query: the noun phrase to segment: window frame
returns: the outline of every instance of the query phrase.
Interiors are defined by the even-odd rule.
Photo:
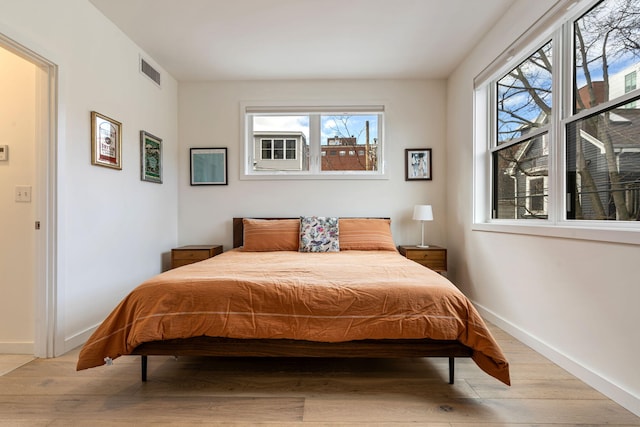
[[[616,221],[570,220],[566,218],[566,139],[565,130],[570,123],[622,104],[640,95],[640,88],[615,99],[577,113],[573,113],[573,23],[600,1],[598,0],[585,0],[568,10],[560,7],[553,8],[508,48],[474,80],[473,104],[474,108],[474,121],[473,132],[474,142],[472,230],[494,232],[635,244],[640,244],[640,221]],[[553,43],[552,119],[547,130],[549,134],[548,219],[492,219],[494,175],[492,155],[497,150],[531,138],[546,131],[541,128],[525,136],[498,146],[495,132],[496,114],[496,83],[501,77],[531,56],[536,49],[544,45],[550,39]]]
[[[355,104],[309,104],[301,102],[291,103],[257,102],[240,102],[241,142],[240,165],[240,180],[330,180],[334,179],[347,180],[353,179],[360,180],[388,180],[388,173],[385,160],[386,145],[385,140],[385,103],[371,102]],[[378,155],[378,169],[370,171],[358,170],[347,170],[325,171],[321,170],[322,159],[320,117],[333,114],[337,115],[352,114],[366,114],[378,116],[377,132]],[[309,149],[309,171],[255,171],[251,168],[253,152],[253,139],[252,118],[256,115],[309,115],[309,137],[307,142]]]

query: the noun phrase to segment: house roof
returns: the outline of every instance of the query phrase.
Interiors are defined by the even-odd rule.
[[[619,109],[615,109],[610,116],[611,127],[610,128],[610,132],[614,133],[614,147],[619,150],[632,148],[636,149],[640,149],[640,109],[636,108],[621,108]]]

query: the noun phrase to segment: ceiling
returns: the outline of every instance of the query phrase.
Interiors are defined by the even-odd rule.
[[[446,78],[455,68],[483,35],[516,0],[90,0],[97,8],[174,77],[181,81],[300,79],[385,79]]]

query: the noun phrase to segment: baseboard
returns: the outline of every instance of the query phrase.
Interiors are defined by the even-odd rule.
[[[0,354],[24,354],[35,355],[35,344],[32,340],[31,342],[0,342]]]
[[[64,343],[64,351],[65,353],[83,345],[90,337],[99,325],[97,324],[89,328],[70,337],[65,338]]]
[[[640,417],[640,400],[632,394],[594,372],[586,368],[558,350],[550,346],[531,334],[474,301],[474,304],[484,319],[494,324],[517,339],[533,349],[587,384],[636,415]]]

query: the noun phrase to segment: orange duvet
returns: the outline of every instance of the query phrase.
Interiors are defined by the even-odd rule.
[[[234,338],[291,339],[327,342],[336,342],[367,339],[421,339],[456,340],[473,349],[473,359],[482,370],[509,385],[509,367],[506,359],[481,318],[468,299],[446,278],[392,251],[346,251],[330,253],[266,252],[246,252],[234,250],[209,259],[162,273],[141,284],[128,295],[101,324],[81,350],[77,370],[103,365],[106,357],[112,359],[128,354],[141,343],[167,339],[206,336]]]

